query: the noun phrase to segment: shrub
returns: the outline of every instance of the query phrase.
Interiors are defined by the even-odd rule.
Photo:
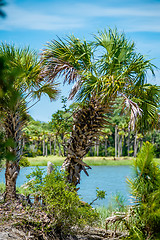
[[[65,176],[62,172],[61,174],[56,168],[51,174],[46,176],[44,180],[44,183],[42,189],[42,196],[44,197],[44,201],[46,205],[47,213],[52,214],[55,219],[55,228],[63,232],[66,232],[71,229],[71,227],[76,225],[80,227],[86,225],[90,225],[94,224],[97,219],[98,221],[98,214],[93,210],[91,206],[87,204],[82,204],[82,203],[73,186],[65,181]]]
[[[115,148],[113,147],[108,147],[107,152],[108,155],[111,156],[115,156]]]
[[[22,157],[19,163],[20,166],[22,167],[26,167],[30,166],[30,164],[27,158],[23,157]]]
[[[93,225],[98,219],[98,213],[88,204],[83,204],[76,191],[74,187],[70,184],[66,182],[66,178],[65,174],[61,172],[56,168],[55,168],[50,175],[43,177],[43,171],[37,167],[32,173],[27,176],[28,179],[32,179],[28,184],[30,190],[36,197],[36,193],[37,194],[41,195],[43,204],[42,206],[44,211],[54,220],[51,227],[57,232],[61,232],[65,233],[70,232],[73,226],[77,226],[81,227],[85,225]]]
[[[135,205],[133,207],[132,212],[132,216],[130,216],[130,221],[129,225],[130,234],[129,239],[159,239],[160,237],[160,191],[159,187],[160,185],[160,170],[153,160],[154,153],[153,150],[153,145],[148,142],[143,144],[142,148],[137,157],[134,163],[134,177],[128,181],[131,191],[132,196],[134,197],[134,201]]]

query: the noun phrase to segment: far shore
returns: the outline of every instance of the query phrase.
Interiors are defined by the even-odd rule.
[[[117,158],[111,157],[93,157],[89,156],[91,157],[84,157],[83,161],[87,164],[91,166],[104,166],[108,165],[109,166],[119,166],[124,165],[122,166],[128,165],[132,165],[133,161],[136,158],[130,157],[121,157]],[[66,157],[54,156],[49,156],[45,157],[41,156],[39,156],[32,158],[33,157],[29,157],[27,158],[30,164],[30,166],[47,166],[47,162],[49,161],[53,163],[53,164],[57,166],[61,166]],[[155,158],[156,163],[159,165],[160,165],[160,158]]]

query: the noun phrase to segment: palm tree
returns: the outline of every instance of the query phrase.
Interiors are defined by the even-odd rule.
[[[149,69],[153,74],[153,65],[140,54],[136,54],[134,43],[128,41],[123,33],[121,35],[116,31],[109,30],[109,31],[100,32],[93,42],[89,43],[78,39],[73,36],[69,37],[65,40],[59,39],[47,44],[47,48],[43,51],[42,58],[43,63],[46,67],[44,71],[44,75],[51,79],[62,76],[64,77],[64,82],[71,83],[75,82],[69,97],[71,100],[76,94],[76,99],[82,103],[77,111],[73,115],[73,127],[68,145],[68,155],[62,166],[68,173],[68,181],[76,185],[80,182],[80,173],[82,169],[88,175],[86,168],[90,168],[87,164],[83,162],[83,158],[92,145],[96,137],[98,137],[106,123],[106,114],[108,111],[111,115],[113,105],[117,97],[123,96],[127,107],[130,108],[131,116],[130,126],[135,127],[135,123],[138,115],[141,115],[141,110],[135,102],[131,101],[131,98],[136,95],[135,86],[144,86],[146,79],[146,74]]]
[[[7,146],[6,153],[6,170],[5,174],[6,184],[6,192],[5,196],[6,200],[16,198],[16,180],[20,170],[19,164],[22,154],[22,146],[23,130],[27,123],[29,119],[27,112],[30,107],[32,107],[31,101],[36,98],[39,100],[42,94],[47,94],[52,101],[55,97],[57,93],[54,82],[46,78],[44,80],[41,76],[42,67],[39,61],[35,52],[31,51],[27,48],[23,49],[16,48],[15,46],[6,44],[1,44],[0,49],[0,57],[3,57],[4,61],[4,67],[5,79],[11,87],[5,92],[2,96],[0,100],[0,115],[2,124],[5,131],[6,145]]]

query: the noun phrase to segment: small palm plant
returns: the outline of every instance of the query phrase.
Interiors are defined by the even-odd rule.
[[[147,239],[159,239],[160,237],[160,191],[159,186],[160,188],[160,169],[155,163],[153,159],[154,153],[154,149],[152,144],[148,142],[144,143],[140,152],[139,153],[137,158],[134,163],[134,177],[128,181],[134,201],[133,211],[132,214],[132,218],[130,215],[130,222],[129,226],[130,234],[130,239],[140,239],[138,240]]]

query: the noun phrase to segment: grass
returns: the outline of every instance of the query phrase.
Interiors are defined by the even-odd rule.
[[[119,193],[115,194],[117,195],[112,196],[109,200],[108,206],[100,206],[96,208],[96,210],[99,214],[99,223],[100,227],[105,228],[106,224],[106,218],[107,218],[111,216],[116,215],[116,213],[127,213],[128,209],[128,207],[124,204],[125,198]],[[117,230],[122,231],[125,229],[124,226],[123,222],[120,223],[113,223],[109,224],[110,226],[109,225],[110,230],[114,230],[116,227],[117,224]]]
[[[133,159],[131,156],[130,158],[126,157],[117,158],[115,161],[113,157],[86,157],[83,159],[88,165],[93,166],[100,166],[107,165],[111,166],[124,165],[131,165],[133,160]],[[42,156],[38,156],[33,158],[31,157],[29,157],[28,160],[30,164],[30,166],[47,166],[47,162],[49,161],[53,163],[53,164],[57,166],[61,166],[63,162],[65,159],[65,157],[53,156],[44,157]]]
[[[84,162],[91,166],[107,166],[105,165],[112,166],[128,166],[132,165],[134,158],[132,157],[124,157],[116,158],[116,159],[113,157],[93,157],[89,156],[91,157],[84,157]],[[56,156],[52,156],[54,155],[46,157],[41,156],[33,157],[29,157],[27,158],[30,164],[30,166],[47,166],[47,162],[49,161],[53,163],[56,166],[61,166],[66,157]],[[160,158],[154,158],[155,162],[159,165],[160,165]],[[5,165],[5,161],[2,162],[3,168]]]
[[[65,159],[65,157],[53,156],[44,157],[42,156],[39,156],[35,157],[29,157],[27,158],[30,164],[30,166],[47,166],[47,162],[49,161],[53,163],[53,164],[57,166],[61,166],[63,162]]]
[[[105,165],[111,166],[132,165],[134,157],[122,157],[114,159],[114,157],[84,157],[84,162],[91,166],[107,166]],[[31,167],[32,166],[47,166],[47,162],[49,161],[53,163],[53,164],[57,166],[61,166],[63,162],[65,159],[65,157],[55,156],[50,156],[46,157],[40,156],[36,156],[38,157],[29,157],[28,159]],[[155,157],[155,161],[156,161],[159,166],[160,164],[160,159],[156,158]]]

